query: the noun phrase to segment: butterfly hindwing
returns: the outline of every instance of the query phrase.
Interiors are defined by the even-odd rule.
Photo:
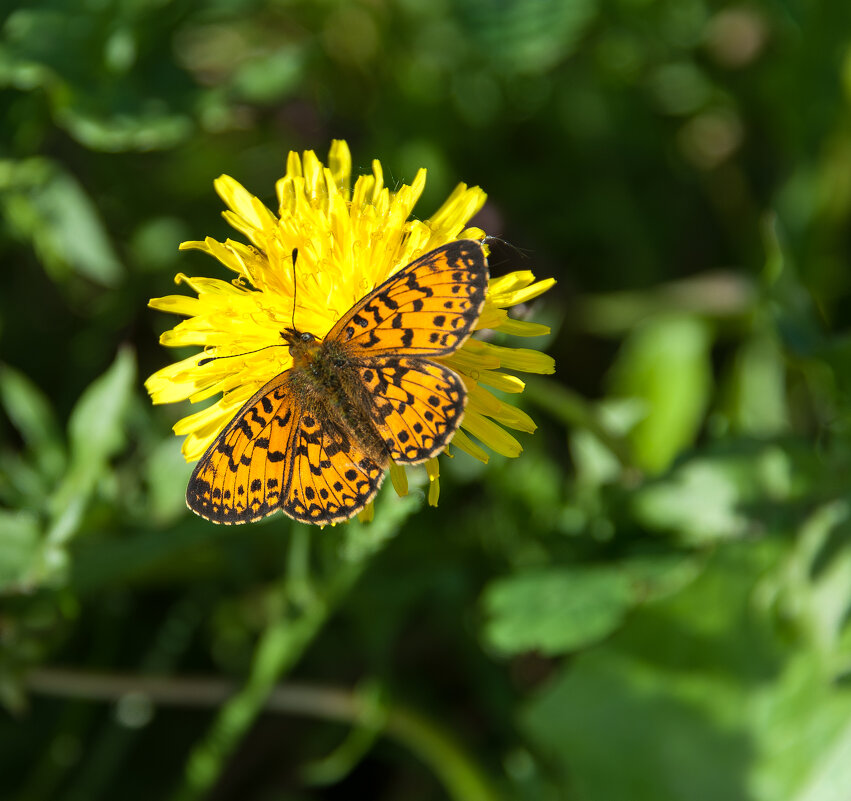
[[[482,244],[473,240],[458,240],[431,251],[393,275],[359,302],[337,322],[325,339],[335,339],[345,344],[353,357],[391,355],[437,356],[449,355],[459,348],[472,332],[484,304],[488,280],[488,268]]]
[[[322,525],[346,520],[358,512],[375,496],[383,481],[387,464],[386,453],[371,456],[340,426],[329,419],[322,419],[312,411],[303,415],[297,427],[292,446],[292,475],[282,507],[286,514],[297,520]]]
[[[236,524],[258,520],[274,512],[280,504],[281,496],[286,490],[290,471],[287,464],[292,462],[292,441],[301,415],[297,398],[288,390],[286,373],[282,373],[264,386],[244,405],[199,461],[189,480],[186,497],[188,507],[200,516],[217,523]]]
[[[467,397],[463,383],[456,373],[447,367],[427,360],[408,357],[384,357],[371,360],[359,368],[361,378],[375,400],[371,410],[373,419],[389,450],[392,461],[404,464],[418,464],[435,455],[443,449],[460,423],[466,403]]]

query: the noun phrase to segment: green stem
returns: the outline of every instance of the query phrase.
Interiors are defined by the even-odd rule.
[[[195,747],[188,761],[184,783],[174,796],[175,801],[190,801],[202,797],[213,785],[220,774],[224,764],[264,706],[277,678],[291,668],[320,629],[327,616],[327,607],[310,609],[297,623],[273,623],[263,634],[259,642],[248,681],[221,709],[204,739]]]
[[[205,737],[194,749],[187,764],[184,783],[174,796],[175,801],[193,801],[204,796],[211,788],[220,774],[225,763],[265,705],[271,692],[279,678],[292,668],[319,632],[335,607],[335,601],[347,592],[362,572],[364,563],[344,565],[336,576],[324,602],[316,598],[296,620],[278,620],[269,624],[259,640],[247,682],[221,709]]]
[[[453,801],[498,801],[498,795],[486,776],[450,733],[442,729],[429,719],[413,710],[397,707],[389,711],[386,722],[386,731],[411,749],[439,778]]]
[[[187,677],[183,678],[127,675],[63,669],[42,668],[29,674],[28,684],[31,691],[68,698],[115,700],[131,692],[144,694],[155,704],[182,706],[214,706],[229,698],[231,705],[240,695],[232,696],[233,684],[216,678]],[[410,749],[439,779],[452,801],[499,801],[499,796],[486,775],[452,734],[435,721],[418,712],[390,702],[384,702],[380,715],[382,723],[380,731]],[[300,715],[359,725],[376,726],[375,698],[368,693],[302,684],[278,684],[272,688],[261,708],[271,712]]]
[[[292,532],[287,572],[282,586],[284,599],[294,616],[271,619],[258,641],[246,683],[220,710],[203,739],[195,746],[188,760],[183,782],[173,797],[173,801],[195,801],[205,796],[212,788],[230,756],[264,707],[277,681],[294,666],[336,608],[337,604],[350,590],[378,550],[397,532],[402,521],[416,507],[413,503],[401,501],[388,508],[367,528],[353,522],[338,530],[340,540],[359,543],[359,547],[346,549],[342,542],[327,579],[317,589],[310,585],[307,544],[317,537],[316,532],[297,525]],[[330,533],[320,535],[328,539]]]

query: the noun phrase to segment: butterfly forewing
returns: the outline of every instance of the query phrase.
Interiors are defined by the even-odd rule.
[[[396,355],[411,355],[429,357],[449,355],[459,348],[472,332],[484,303],[488,279],[487,263],[481,243],[471,240],[459,240],[433,250],[399,271],[359,302],[336,324],[327,337],[347,344],[353,357]]]

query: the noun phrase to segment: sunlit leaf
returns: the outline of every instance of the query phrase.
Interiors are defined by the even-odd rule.
[[[109,369],[91,384],[78,401],[69,419],[69,434],[71,457],[68,473],[50,503],[53,520],[48,539],[49,547],[58,547],[73,536],[101,472],[125,442],[125,418],[132,398],[136,374],[135,358],[129,349],[122,349]]]
[[[37,515],[23,511],[16,512],[0,509],[0,593],[14,589],[25,590],[29,588],[27,578],[38,553],[41,540],[41,529]]]
[[[580,648],[600,639],[612,632],[621,621],[633,598],[631,584],[626,574],[614,568],[551,568],[520,574],[493,582],[484,593],[483,604],[489,619],[484,630],[485,640],[503,655],[536,650],[548,656]]]
[[[641,399],[645,405],[646,416],[635,426],[630,435],[634,456],[638,465],[655,473],[667,467],[679,452],[692,443],[701,423],[707,407],[712,381],[710,358],[711,336],[707,326],[697,318],[671,315],[649,320],[634,331],[623,345],[611,375],[614,394]]]

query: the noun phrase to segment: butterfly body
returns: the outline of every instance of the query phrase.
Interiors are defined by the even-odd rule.
[[[333,339],[304,341],[301,334],[299,340],[289,348],[295,364],[288,375],[287,385],[294,397],[298,398],[303,412],[320,419],[337,422],[337,429],[349,432],[373,460],[386,466],[390,453],[369,412],[370,399],[357,370],[361,365],[351,357],[344,345]],[[332,425],[330,434],[335,440],[341,438]]]
[[[279,509],[292,518],[321,525],[349,519],[376,495],[390,462],[416,465],[441,452],[460,423],[468,395],[459,375],[433,358],[451,355],[469,336],[484,304],[488,275],[482,244],[462,239],[432,251],[396,273],[351,308],[322,340],[291,327],[280,333],[289,346],[293,366],[272,379],[248,400],[200,460],[189,481],[186,504],[199,515],[218,523],[241,523],[259,519]]]

